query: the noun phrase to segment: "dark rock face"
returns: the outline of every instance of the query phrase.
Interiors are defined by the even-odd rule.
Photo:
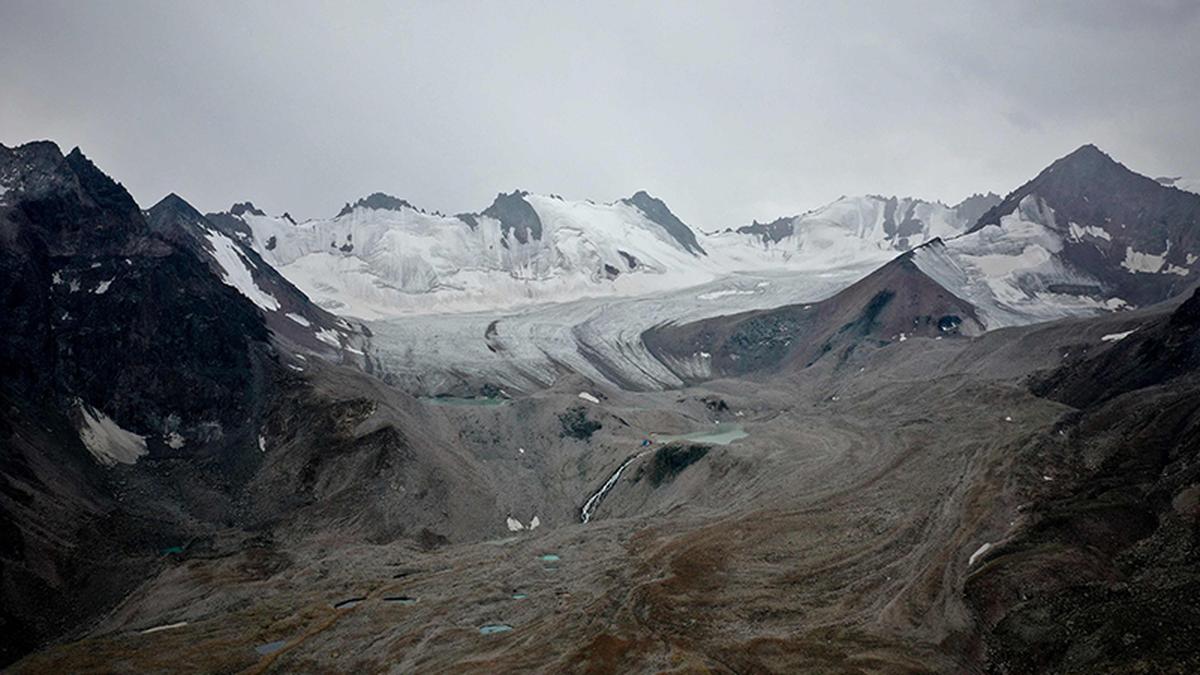
[[[85,397],[90,403],[117,414],[142,409],[138,402],[168,393],[190,393],[200,405],[235,402],[226,395],[243,387],[249,367],[247,352],[252,343],[265,343],[268,334],[253,306],[233,289],[216,282],[203,263],[155,234],[127,193],[104,175],[76,150],[57,167],[54,182],[67,188],[18,195],[15,206],[4,213],[3,298],[18,331],[5,331],[0,363],[3,372],[24,374],[5,383],[20,382],[26,390]],[[189,378],[198,372],[214,378],[212,387]]]
[[[1056,226],[1067,242],[1060,256],[1070,265],[1095,276],[1118,296],[1136,305],[1149,305],[1169,298],[1190,289],[1200,276],[1194,263],[1200,255],[1200,195],[1165,186],[1150,178],[1133,172],[1092,145],[1086,145],[1055,162],[982,216],[971,231],[999,223],[1001,218],[1015,211],[1025,197],[1035,197],[1054,210]],[[1162,271],[1133,272],[1123,266],[1129,249],[1134,252],[1165,256]],[[1070,236],[1069,224],[1104,232],[1105,236]]]
[[[265,323],[275,337],[317,353],[329,352],[332,346],[316,338],[316,330],[340,331],[359,339],[363,338],[361,329],[348,328],[333,315],[312,303],[309,298],[268,264],[249,246],[244,244],[239,229],[231,232],[215,223],[211,216],[205,217],[179,196],[172,193],[146,211],[146,218],[152,231],[206,263],[213,275],[220,279],[225,273],[221,265],[213,256],[211,237],[216,233],[224,235],[246,263],[254,283],[279,303],[278,311],[262,312]],[[345,252],[353,249],[352,245],[348,242],[337,248]],[[302,325],[291,317],[300,317],[309,325]],[[266,245],[269,250],[274,244],[269,240]],[[244,224],[240,219],[229,217],[233,221]]]
[[[694,255],[707,255],[703,248],[698,242],[693,231],[677,217],[673,214],[664,202],[650,195],[644,191],[639,191],[629,198],[621,201],[637,208],[649,219],[660,226],[676,241],[686,250]]]
[[[974,194],[953,207],[961,222],[972,226],[989,210],[1000,204],[1003,200],[1001,196],[991,192],[984,194]]]
[[[472,231],[478,229],[478,218],[476,214],[466,213],[461,213],[454,216],[469,226]]]
[[[142,555],[173,526],[139,514],[139,499],[119,507],[120,495],[166,479],[181,489],[190,482],[197,494],[211,490],[213,483],[235,484],[245,480],[258,458],[234,451],[255,426],[258,396],[272,359],[268,331],[252,303],[218,280],[203,261],[172,240],[177,231],[155,232],[126,191],[102,173],[77,150],[55,161],[56,148],[40,144],[0,152],[1,172],[22,174],[0,211],[0,296],[6,328],[0,335],[0,484],[26,486],[0,501],[0,520],[21,544],[0,558],[6,621],[21,639],[6,648],[6,660],[112,602],[135,581],[133,567],[145,564]],[[148,466],[158,458],[177,457],[209,466],[207,475],[170,479],[149,469],[134,480],[125,468],[103,469],[91,458],[76,430],[80,403],[102,412],[123,428],[146,437]],[[163,441],[171,432],[186,440],[182,449],[171,448]],[[84,600],[72,597],[72,591],[85,586],[93,589]],[[177,199],[168,199],[163,209],[181,209]],[[223,509],[215,499],[203,508]]]
[[[909,236],[922,233],[926,227],[925,222],[915,216],[916,202],[909,203],[903,214],[899,212],[900,204],[898,198],[894,197],[884,199],[884,217],[883,228],[888,240],[898,249],[905,250],[909,248]]]
[[[1090,359],[1055,370],[1033,381],[1032,388],[1035,393],[1081,408],[1099,404],[1129,392],[1150,387],[1164,385],[1200,372],[1200,291],[1197,291],[1166,318],[1137,330]]]
[[[0,666],[112,609],[131,589],[194,548],[188,542],[211,541],[224,531],[269,537],[287,528],[340,527],[364,513],[355,533],[368,542],[408,537],[421,546],[434,546],[488,527],[478,505],[494,504],[494,496],[481,489],[483,471],[455,451],[403,432],[416,425],[412,402],[356,369],[322,362],[320,353],[296,347],[317,328],[328,327],[345,340],[355,329],[315,307],[247,247],[174,194],[143,214],[127,193],[76,151],[63,158],[55,145],[42,143],[0,150],[0,173],[8,190],[0,207],[0,388],[0,624],[7,638],[0,643]],[[144,438],[145,452],[133,464],[102,465],[84,445],[82,410],[103,414],[123,431]],[[279,311],[261,309],[224,281],[211,246],[224,236],[252,273],[254,284],[280,302]],[[285,326],[302,327],[286,311],[311,322],[306,334],[285,334]]]
[[[247,214],[258,216],[265,216],[266,213],[257,208],[250,202],[247,201],[246,202],[236,203],[231,207],[230,214],[236,217],[249,213]]]
[[[713,377],[768,372],[811,366],[828,355],[838,365],[861,347],[881,346],[910,337],[949,337],[980,332],[982,328],[971,305],[953,295],[919,271],[907,253],[826,301],[804,305],[793,305],[714,318],[683,325],[669,325],[651,329],[642,335],[647,347],[666,364],[708,353]],[[692,379],[685,371],[677,373],[685,382]]]
[[[769,223],[761,223],[754,221],[752,225],[739,227],[736,231],[741,234],[748,234],[757,236],[764,244],[771,243],[777,243],[794,234],[794,217],[783,217]]]
[[[338,212],[337,217],[341,217],[352,213],[355,208],[363,207],[367,209],[400,211],[406,208],[416,210],[408,201],[380,192],[376,192],[364,198],[361,198],[352,204],[348,203]]]
[[[1028,522],[968,580],[965,595],[985,624],[989,660],[995,672],[1191,672],[1200,666],[1193,639],[1200,630],[1200,488],[1200,319],[1200,297],[1194,295],[1178,309],[1089,358],[1059,368],[1033,382],[1034,392],[1077,407],[1060,425],[1073,475],[1050,482],[1047,494],[1026,506]],[[1044,462],[1045,457],[1029,457],[1030,462]]]
[[[520,244],[528,243],[531,239],[540,240],[542,236],[542,224],[536,212],[524,198],[527,193],[515,191],[510,194],[499,194],[491,206],[480,214],[499,220],[502,231],[506,239],[511,233]]]

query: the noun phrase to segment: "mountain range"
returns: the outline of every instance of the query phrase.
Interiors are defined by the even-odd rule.
[[[844,197],[809,213],[705,233],[686,224],[647,191],[607,204],[513,190],[478,212],[443,216],[379,192],[345,204],[333,218],[296,222],[241,201],[226,212],[203,214],[173,193],[146,210],[81,152],[37,142],[0,150],[0,629],[0,662],[22,672],[198,670],[640,671],[670,668],[739,672],[826,670],[1053,672],[1161,670],[1198,662],[1190,639],[1200,627],[1195,531],[1200,515],[1197,285],[1200,281],[1200,195],[1136,173],[1089,144],[1068,154],[1007,195],[978,194],[957,205],[883,196]]]

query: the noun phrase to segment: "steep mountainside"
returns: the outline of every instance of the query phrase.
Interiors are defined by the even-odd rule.
[[[627,200],[604,205],[517,192],[502,194],[483,213],[448,216],[424,212],[399,199],[377,193],[345,207],[336,218],[295,224],[288,218],[272,218],[250,211],[209,216],[229,230],[246,232],[248,245],[324,308],[342,314],[371,318],[419,312],[510,307],[531,302],[570,299],[587,295],[628,295],[698,283],[713,278],[697,259],[706,256],[692,232],[659,201],[642,192]]]
[[[1196,533],[1200,527],[1200,295],[1194,294],[1175,311],[1132,331],[1109,335],[1103,349],[1032,379],[1035,393],[1079,408],[1062,419],[1057,436],[1067,442],[1067,452],[1044,497],[1024,506],[1025,520],[1015,535],[989,555],[984,565],[967,581],[966,594],[986,627],[988,654],[994,672],[1194,672],[1200,663],[1193,641],[1200,625],[1200,556]],[[1046,463],[1046,457],[1028,456],[1020,461]]]
[[[977,334],[983,330],[972,307],[927,277],[912,261],[912,254],[905,254],[825,301],[729,315],[682,325],[664,325],[643,333],[643,340],[653,354],[685,381],[763,372],[777,372],[806,367],[827,356],[838,363],[846,361],[857,350],[915,337],[940,337]]]
[[[405,538],[426,546],[477,535],[496,516],[478,507],[495,499],[481,470],[430,433],[411,437],[404,430],[420,425],[416,401],[384,388],[359,370],[326,364],[320,357],[342,361],[359,334],[314,306],[249,252],[207,226],[182,200],[170,199],[152,211],[150,223],[127,192],[76,150],[65,156],[50,142],[0,149],[0,309],[5,323],[0,338],[0,623],[7,637],[0,646],[0,664],[83,626],[188,549],[204,550],[218,531],[243,530],[249,538],[334,528],[363,537]],[[272,332],[280,320],[338,337],[326,347],[299,333]]]
[[[365,359],[365,346],[370,332],[363,326],[356,326],[318,307],[243,242],[244,235],[238,233],[226,234],[179,196],[170,194],[146,212],[146,218],[152,231],[207,262],[213,273],[237,290],[258,307],[273,335],[278,339],[285,339],[299,347],[329,357],[343,357],[370,369],[371,363]]]
[[[968,234],[920,249],[915,262],[945,287],[977,306],[988,329],[1075,314],[1155,304],[1190,289],[1200,277],[1200,195],[1176,189],[1131,171],[1089,144],[1060,159],[984,214]]]
[[[0,176],[6,188],[0,212],[0,299],[5,319],[0,339],[0,397],[0,456],[3,460],[0,518],[5,530],[2,570],[4,622],[15,639],[5,641],[5,660],[114,601],[133,581],[134,571],[119,560],[138,553],[125,547],[131,539],[144,541],[142,555],[153,549],[164,526],[159,516],[134,517],[119,504],[127,483],[114,483],[115,467],[134,464],[146,455],[185,458],[210,465],[212,472],[179,482],[177,487],[210,494],[217,483],[243,480],[255,457],[234,451],[239,443],[250,446],[270,349],[269,334],[253,303],[215,278],[202,260],[154,235],[134,201],[77,150],[64,157],[52,143],[33,143],[11,149],[0,147]],[[77,599],[62,591],[90,587],[87,597]]]
[[[1000,201],[999,195],[976,195],[953,207],[917,199],[876,196],[843,197],[830,204],[799,216],[778,219],[768,223],[755,222],[750,225],[724,231],[714,236],[712,248],[739,259],[751,269],[776,264],[801,263],[817,267],[827,267],[857,261],[872,255],[883,260],[933,239],[956,236],[971,226],[982,212]]]
[[[209,214],[209,220],[229,236],[245,242],[320,305],[330,311],[372,319],[409,314],[500,309],[541,302],[562,302],[589,296],[630,296],[697,285],[737,271],[806,270],[886,262],[890,257],[937,236],[951,236],[962,232],[979,212],[999,199],[993,195],[976,195],[955,208],[918,200],[875,197],[846,198],[806,215],[709,235],[697,234],[658,199],[643,191],[608,205],[516,191],[501,195],[484,211],[447,216],[418,209],[406,201],[379,192],[345,205],[334,219],[295,223],[289,216],[270,217],[246,202],[227,213]]]

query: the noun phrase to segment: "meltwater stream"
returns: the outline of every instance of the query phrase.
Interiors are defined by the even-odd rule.
[[[630,457],[618,467],[618,468],[599,490],[587,500],[581,510],[581,522],[585,524],[589,522],[595,510],[604,496],[609,492],[619,479],[623,471],[633,462],[645,454],[645,450]]]

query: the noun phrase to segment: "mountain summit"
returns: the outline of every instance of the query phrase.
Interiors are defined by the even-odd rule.
[[[1178,190],[1130,170],[1093,145],[1085,145],[1054,162],[985,213],[967,234],[919,249],[914,260],[925,272],[951,291],[975,304],[988,328],[1052,319],[1067,314],[1097,312],[1149,305],[1167,300],[1191,288],[1200,277],[1200,195]]]

